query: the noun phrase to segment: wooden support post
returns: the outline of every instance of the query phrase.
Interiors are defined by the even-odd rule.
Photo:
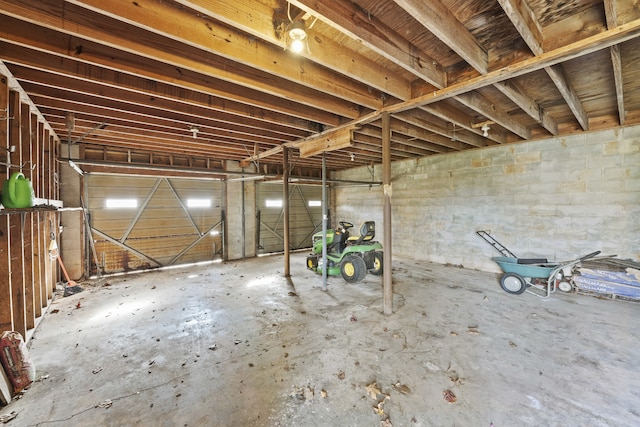
[[[35,308],[34,295],[33,264],[33,246],[32,223],[33,212],[25,212],[21,214],[21,225],[23,264],[23,274],[25,310],[25,315],[26,329],[31,329],[35,327]]]
[[[9,267],[11,287],[13,319],[13,326],[12,330],[19,332],[26,340],[26,332],[27,328],[26,313],[25,288],[24,275],[22,233],[22,225],[24,213],[9,215],[9,233],[10,237],[9,248],[10,257],[9,262]]]
[[[283,150],[283,209],[284,215],[283,222],[284,228],[283,232],[284,236],[284,277],[290,277],[290,245],[289,241],[290,237],[289,208],[289,155],[288,148],[284,147]]]
[[[383,211],[383,245],[384,249],[383,256],[383,310],[384,314],[388,315],[393,313],[392,263],[392,241],[391,198],[392,194],[391,187],[391,149],[390,151],[391,139],[390,114],[386,112],[382,114],[382,155],[383,177],[384,202]]]
[[[13,330],[13,317],[12,298],[10,267],[10,248],[9,243],[10,239],[9,222],[9,215],[0,215],[0,303],[0,331],[8,331]]]

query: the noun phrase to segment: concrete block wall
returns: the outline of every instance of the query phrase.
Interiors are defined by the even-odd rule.
[[[555,260],[570,260],[594,251],[640,260],[640,126],[529,142],[495,146],[392,163],[392,203],[393,255],[498,272],[499,268],[490,258],[499,254],[474,233],[478,230],[490,230],[492,235],[518,256],[540,256]],[[344,187],[335,189],[335,220],[350,220],[356,224],[371,219],[376,221],[378,238],[382,239],[382,187]],[[371,169],[363,167],[337,173],[338,179],[371,180]],[[381,180],[381,165],[374,165],[374,180]]]

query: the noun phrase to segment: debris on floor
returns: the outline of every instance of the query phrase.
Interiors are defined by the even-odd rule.
[[[450,390],[445,390],[443,393],[444,399],[449,403],[455,403],[457,400],[457,398],[455,394]]]
[[[5,424],[17,417],[18,413],[16,411],[12,411],[8,414],[6,414],[0,415],[0,422],[4,424]]]
[[[578,289],[578,291],[587,291],[609,296],[613,298],[618,297],[622,297],[636,300],[640,299],[640,263],[630,260],[610,258],[606,258],[596,260],[584,261],[573,276],[572,280]]]
[[[97,405],[96,408],[104,408],[106,409],[111,407],[113,403],[114,402],[110,399],[106,399]]]

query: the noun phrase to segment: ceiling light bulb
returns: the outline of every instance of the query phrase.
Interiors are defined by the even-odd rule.
[[[292,23],[288,34],[291,41],[290,47],[292,51],[299,53],[304,49],[304,41],[307,37],[305,29],[305,25],[302,21],[297,21]]]
[[[482,124],[481,130],[483,131],[483,135],[484,137],[488,137],[489,136],[488,131],[490,130],[490,126],[488,124],[484,124],[483,126]]]
[[[304,45],[303,41],[298,39],[294,39],[291,43],[291,50],[297,53],[299,53],[303,51]]]

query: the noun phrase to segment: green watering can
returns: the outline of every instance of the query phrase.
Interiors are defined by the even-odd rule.
[[[5,181],[2,187],[2,203],[5,208],[25,208],[33,206],[35,197],[33,188],[31,182],[20,172],[14,172],[8,180]]]

